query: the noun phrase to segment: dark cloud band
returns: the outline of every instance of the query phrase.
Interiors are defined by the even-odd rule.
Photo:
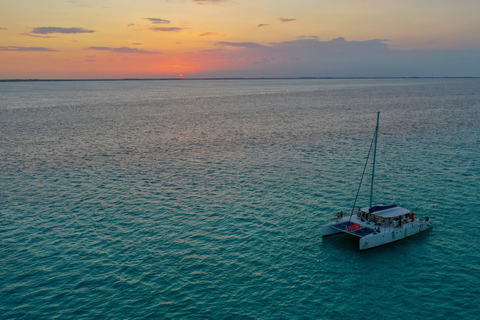
[[[220,42],[216,42],[215,45],[220,46],[228,46],[244,48],[259,48],[266,47],[257,43],[251,42],[226,42],[222,41]]]
[[[157,18],[144,18],[144,19],[149,21],[154,24],[168,24],[171,22],[168,20]]]
[[[179,32],[183,30],[184,30],[184,28],[176,27],[152,27],[151,30],[161,32]]]
[[[95,32],[94,30],[90,30],[82,28],[74,27],[70,28],[56,27],[35,27],[31,32],[31,33],[38,34],[49,34],[53,33],[70,34],[87,33],[91,33]]]
[[[90,50],[94,50],[107,51],[121,53],[128,53],[149,54],[159,54],[162,52],[153,51],[149,51],[135,48],[127,47],[120,47],[116,48],[112,47],[91,46],[85,49]]]
[[[55,50],[43,47],[29,47],[11,46],[0,46],[0,51],[17,51],[30,52],[34,51],[39,52],[48,52],[57,51]]]
[[[295,18],[277,18],[281,21],[280,22],[284,23],[297,21],[297,19]]]

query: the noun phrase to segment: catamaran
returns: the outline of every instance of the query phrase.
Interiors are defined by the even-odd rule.
[[[324,237],[340,233],[349,234],[359,238],[359,249],[363,250],[372,248],[394,242],[419,233],[432,228],[432,225],[428,217],[421,219],[416,218],[414,213],[407,209],[394,204],[390,205],[380,204],[372,205],[377,143],[380,112],[378,112],[374,138],[370,147],[360,183],[350,216],[344,216],[343,211],[337,212],[337,219],[323,226],[322,235]],[[369,161],[372,145],[374,146],[370,190],[370,201],[369,206],[360,208],[354,215],[356,204],[365,172]]]

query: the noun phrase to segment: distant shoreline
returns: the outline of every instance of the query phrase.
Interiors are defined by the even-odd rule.
[[[182,78],[184,79],[176,78],[125,78],[117,79],[113,78],[111,79],[107,78],[103,79],[0,79],[0,82],[63,82],[86,81],[187,81],[196,80],[194,81],[203,80],[273,80],[307,80],[311,79],[324,80],[354,80],[377,79],[448,79],[479,79],[480,77],[470,76],[457,77],[453,76],[446,76],[444,77],[297,77],[251,78],[211,78]]]

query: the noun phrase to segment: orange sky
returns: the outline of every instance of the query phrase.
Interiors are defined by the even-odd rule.
[[[450,0],[399,1],[345,0],[138,0],[0,0],[0,79],[31,78],[140,78],[178,77],[180,73],[187,77],[238,77],[367,76],[479,76],[480,22],[480,1]],[[449,61],[464,60],[457,65],[449,65]]]

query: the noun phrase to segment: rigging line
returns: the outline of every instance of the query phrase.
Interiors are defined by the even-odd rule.
[[[351,212],[350,216],[349,221],[350,222],[357,202],[360,190],[363,180],[368,163],[368,162],[371,152],[373,145],[373,143],[375,139],[373,138],[370,146],[366,161],[364,167],[363,171],[357,192],[353,206]]]

